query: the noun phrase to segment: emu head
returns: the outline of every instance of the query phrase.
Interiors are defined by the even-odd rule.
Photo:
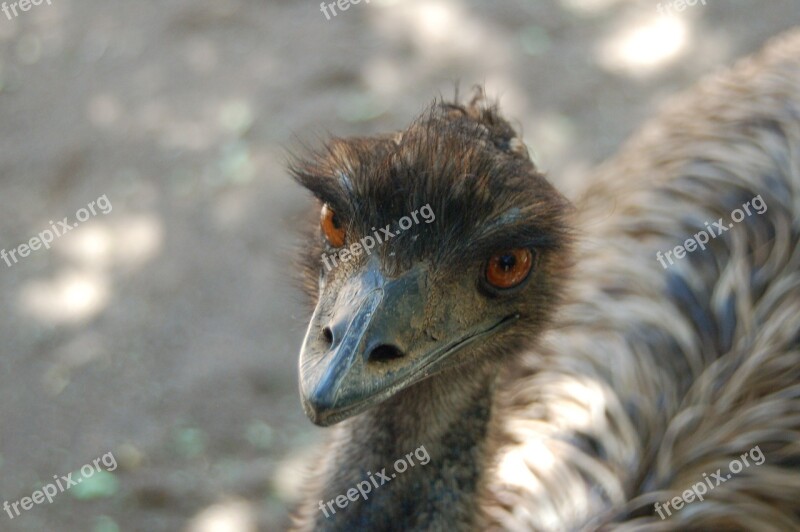
[[[536,169],[515,130],[479,97],[470,105],[437,102],[405,131],[375,138],[333,139],[325,148],[292,165],[293,177],[319,199],[316,224],[308,243],[306,283],[316,304],[300,353],[300,387],[304,409],[314,424],[330,425],[361,412],[424,379],[458,365],[468,372],[471,364],[498,364],[535,338],[555,308],[569,259],[569,232],[565,219],[570,205]]]

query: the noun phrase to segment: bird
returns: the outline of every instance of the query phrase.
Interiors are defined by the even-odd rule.
[[[800,30],[776,37],[759,52],[709,76],[669,101],[609,159],[593,170],[571,202],[535,164],[519,134],[480,87],[469,101],[437,99],[404,130],[371,137],[333,138],[321,148],[297,156],[290,165],[291,176],[314,196],[315,205],[303,242],[302,276],[313,310],[299,356],[299,387],[303,410],[313,423],[328,428],[328,440],[308,467],[305,499],[292,515],[295,530],[800,530]]]

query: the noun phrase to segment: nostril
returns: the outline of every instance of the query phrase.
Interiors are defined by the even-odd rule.
[[[329,346],[333,344],[333,333],[331,328],[327,326],[323,328],[322,332],[322,336]]]
[[[375,362],[391,360],[404,357],[404,353],[398,348],[392,345],[383,344],[376,347],[369,353],[368,360],[370,362]]]

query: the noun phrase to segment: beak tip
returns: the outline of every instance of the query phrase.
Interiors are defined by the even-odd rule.
[[[331,419],[328,411],[315,408],[304,401],[303,403],[303,407],[307,417],[315,425],[322,427],[326,427],[331,425]]]
[[[316,392],[305,394],[302,399],[302,405],[305,413],[311,422],[318,426],[328,426],[331,424],[329,420],[331,414],[333,410],[333,405],[329,398],[323,394]]]

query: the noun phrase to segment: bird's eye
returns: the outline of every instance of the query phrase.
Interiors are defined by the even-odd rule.
[[[321,228],[324,235],[329,244],[336,248],[343,246],[345,242],[345,231],[343,227],[341,227],[340,222],[335,212],[326,204],[323,207],[321,213]]]
[[[528,276],[533,266],[534,259],[532,251],[526,248],[517,248],[492,255],[487,264],[485,272],[486,281],[494,288],[503,289],[513,288],[523,282]]]

